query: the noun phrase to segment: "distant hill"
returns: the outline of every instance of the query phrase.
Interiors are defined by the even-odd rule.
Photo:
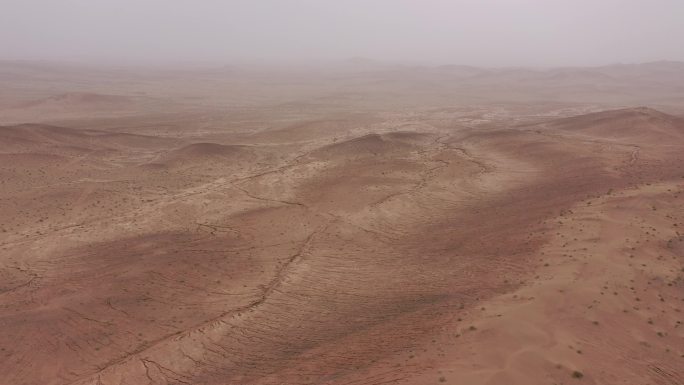
[[[684,138],[684,120],[647,107],[640,107],[599,112],[575,117],[566,118],[547,123],[546,127],[605,138],[642,140],[643,141],[664,141]]]

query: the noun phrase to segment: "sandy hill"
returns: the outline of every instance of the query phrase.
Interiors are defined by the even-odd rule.
[[[20,152],[24,151],[51,148],[77,148],[93,150],[103,149],[144,148],[148,149],[167,147],[176,141],[172,139],[127,133],[114,133],[96,130],[87,130],[41,124],[23,124],[11,126],[0,126],[0,151],[9,152]]]
[[[342,158],[346,159],[379,156],[395,155],[412,151],[418,149],[417,142],[423,139],[425,134],[410,132],[397,132],[385,134],[370,134],[338,142],[322,147],[311,154],[314,158],[322,158],[329,159]]]
[[[345,119],[332,119],[312,120],[285,125],[287,126],[262,131],[248,135],[244,140],[254,141],[264,143],[283,143],[304,142],[309,141],[313,138],[332,138],[357,127],[363,123],[371,121],[371,119],[363,114],[355,114]],[[286,104],[279,106],[282,108],[300,108],[305,107],[306,103],[297,102],[292,104]]]
[[[550,71],[549,73],[545,74],[540,77],[540,81],[559,82],[566,82],[571,84],[569,85],[587,84],[591,84],[591,82],[609,83],[613,83],[617,81],[614,77],[602,72],[589,69],[566,68],[568,69],[561,69]]]
[[[409,131],[396,131],[384,134],[383,135],[384,137],[391,140],[400,141],[411,143],[425,142],[431,139],[434,136],[428,133]]]
[[[14,107],[18,108],[83,108],[88,107],[92,108],[115,107],[124,107],[134,102],[130,98],[125,96],[80,92],[72,92],[52,96],[45,98],[19,103]]]
[[[680,118],[666,114],[650,108],[640,107],[607,111],[562,119],[546,124],[546,127],[592,136],[604,138],[637,140],[650,142],[655,141],[680,140],[684,137],[684,121]]]
[[[15,124],[29,122],[46,122],[72,119],[81,117],[114,116],[121,114],[132,114],[155,102],[148,98],[84,92],[68,92],[41,98],[28,98],[18,102],[6,104],[3,103],[0,116],[2,123],[7,124]]]
[[[154,167],[163,166],[174,168],[192,167],[219,163],[224,164],[238,164],[255,160],[257,158],[257,154],[251,146],[237,145],[226,145],[214,143],[194,143],[167,152],[155,161],[149,164]]]
[[[593,70],[608,74],[614,77],[618,77],[622,80],[637,81],[647,81],[654,85],[658,84],[669,86],[681,86],[684,82],[684,62],[672,61],[660,61],[655,62],[636,64],[620,64],[594,68]]]
[[[471,66],[463,65],[444,65],[434,68],[440,72],[444,72],[448,73],[452,75],[460,75],[463,77],[468,77],[473,76],[480,75],[488,71],[485,69]]]
[[[0,151],[7,152],[19,152],[30,151],[52,147],[85,147],[88,136],[81,131],[69,128],[38,124],[24,124],[13,126],[0,126]]]

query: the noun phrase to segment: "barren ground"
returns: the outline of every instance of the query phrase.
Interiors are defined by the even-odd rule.
[[[653,78],[662,89],[624,81],[599,85],[582,82],[574,72],[550,83],[546,76],[521,85],[512,71],[459,78],[446,67],[430,73],[380,69],[376,72],[296,75],[190,71],[153,73],[102,72],[3,62],[0,70],[0,233],[0,385],[263,384],[684,384],[684,128],[682,87]]]

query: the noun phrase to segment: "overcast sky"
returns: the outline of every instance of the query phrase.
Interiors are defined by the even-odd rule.
[[[463,64],[487,66],[534,66],[593,65],[668,60],[684,60],[684,0],[222,0],[0,0],[0,59],[93,60],[136,63],[161,62],[211,62],[234,63],[248,61],[272,62],[333,61],[356,57],[429,64]]]

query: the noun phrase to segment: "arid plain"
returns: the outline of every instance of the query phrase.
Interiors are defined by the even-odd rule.
[[[671,385],[684,383],[684,63],[668,62],[588,68],[549,69],[389,66],[357,58],[327,69],[151,68],[97,68],[33,62],[0,62],[0,385],[247,384],[452,384],[485,385],[638,384]]]

